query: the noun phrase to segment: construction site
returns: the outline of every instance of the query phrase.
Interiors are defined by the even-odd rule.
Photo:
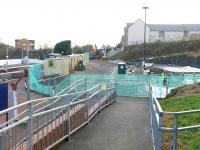
[[[32,149],[36,150],[51,149],[95,149],[120,149],[120,142],[124,144],[125,149],[159,149],[167,144],[171,146],[180,147],[174,141],[174,128],[170,126],[162,126],[162,118],[159,114],[166,114],[175,115],[168,112],[163,111],[157,99],[164,98],[174,89],[183,85],[194,84],[200,81],[200,77],[198,73],[194,74],[190,73],[186,74],[157,74],[139,73],[133,74],[127,73],[130,69],[134,69],[122,62],[105,60],[89,60],[89,54],[75,54],[67,56],[52,58],[48,58],[41,62],[37,61],[23,65],[14,65],[6,68],[2,68],[0,90],[1,90],[0,133],[0,149],[4,150],[11,149]],[[164,139],[160,136],[165,134],[167,131],[172,138],[170,142]],[[182,147],[190,145],[190,143],[183,143]],[[190,134],[196,134],[197,130],[195,131]],[[187,128],[181,130],[193,130]],[[180,133],[178,128],[176,134]],[[196,141],[200,137],[195,137]],[[102,143],[99,147],[97,143]],[[195,146],[200,145],[197,142]],[[162,138],[163,142],[159,142]],[[107,137],[110,140],[106,141]],[[136,138],[140,137],[137,141]]]

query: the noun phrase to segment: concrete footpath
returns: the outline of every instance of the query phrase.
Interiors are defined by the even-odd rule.
[[[68,142],[62,143],[58,149],[63,150],[149,150],[153,149],[152,146],[152,142],[150,122],[150,117],[147,100],[145,98],[141,98],[119,97],[117,101],[110,106],[101,111],[90,123],[71,136],[71,140]]]

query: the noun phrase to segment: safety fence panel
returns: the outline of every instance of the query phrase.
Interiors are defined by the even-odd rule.
[[[42,66],[41,64],[38,64],[30,66],[29,70],[30,88],[32,90],[42,94],[50,96],[54,95],[61,90],[65,88],[70,84],[69,81],[69,77],[68,75],[56,76],[52,76],[44,77],[43,72]]]
[[[155,96],[159,98],[164,98],[172,89],[188,84],[192,84],[200,81],[200,78],[198,74],[178,75],[167,75],[167,76],[155,74],[136,74],[132,75],[122,74],[73,74],[66,76],[56,76],[44,77],[43,74],[42,66],[39,64],[35,65],[30,67],[30,84],[31,90],[47,95],[54,95],[58,93],[74,82],[81,79],[86,79],[86,88],[88,89],[98,84],[106,82],[115,82],[120,85],[117,87],[121,88],[117,90],[119,96],[146,96],[148,95],[148,91],[146,86],[144,85],[151,81],[153,86],[156,91]],[[134,83],[141,83],[141,86],[137,87]],[[168,83],[164,83],[164,78],[166,78]],[[82,88],[84,87],[80,87],[78,88]],[[125,82],[128,81],[130,82]],[[143,95],[141,94],[144,93]]]

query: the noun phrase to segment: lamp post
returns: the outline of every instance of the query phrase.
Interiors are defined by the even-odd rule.
[[[8,55],[9,45],[7,45],[6,54],[6,58],[8,62],[8,58],[9,56]]]
[[[22,56],[21,56],[23,60],[23,51],[24,47],[22,47]]]
[[[145,66],[146,56],[145,57],[146,45],[146,10],[150,8],[148,7],[144,6],[146,7],[142,7],[145,11],[145,19],[144,32],[144,61],[143,59],[144,63],[144,67]]]
[[[47,42],[49,43],[49,48],[51,48],[51,53],[53,53],[53,48],[51,46],[51,41]]]

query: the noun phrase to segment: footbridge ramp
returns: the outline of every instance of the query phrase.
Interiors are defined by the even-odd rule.
[[[116,102],[111,105],[110,107],[106,108],[99,113],[96,117],[89,122],[90,123],[78,132],[71,136],[71,138],[68,142],[64,142],[60,145],[56,147],[56,149],[63,150],[67,149],[74,150],[149,150],[153,149],[151,134],[150,116],[149,113],[148,102],[147,98],[138,98],[122,97],[118,97]]]

